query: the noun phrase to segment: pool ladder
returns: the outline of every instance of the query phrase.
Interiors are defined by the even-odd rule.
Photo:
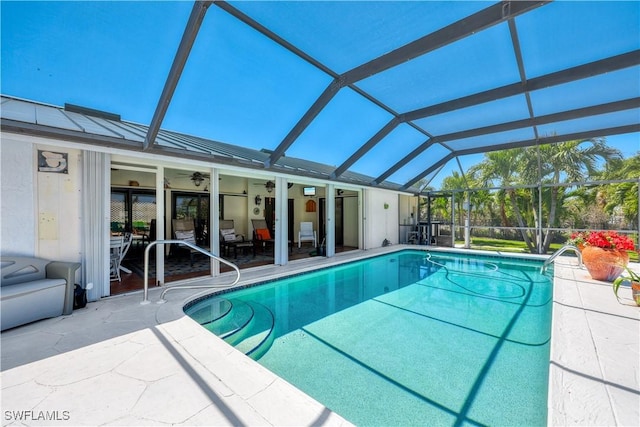
[[[582,265],[582,256],[580,250],[576,246],[572,245],[565,245],[549,257],[543,264],[539,273],[544,274],[546,269],[557,257],[561,255],[565,252],[569,250],[573,251],[577,255],[579,263],[578,266]]]
[[[234,286],[240,279],[240,271],[236,265],[222,258],[217,256],[206,250],[192,243],[181,240],[157,240],[149,243],[144,252],[144,288],[142,305],[149,304],[150,302],[148,298],[148,274],[149,252],[152,247],[158,244],[179,244],[187,246],[190,248],[210,257],[231,267],[236,271],[236,279],[231,283],[227,285],[178,285],[166,288],[161,294],[158,304],[166,303],[165,297],[166,293],[175,289],[209,289]]]

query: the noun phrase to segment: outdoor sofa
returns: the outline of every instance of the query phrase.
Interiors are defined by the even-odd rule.
[[[59,316],[63,314],[71,314],[73,310],[75,279],[75,272],[80,267],[81,263],[51,261],[38,258],[1,256],[0,316],[0,326],[3,331],[11,328],[42,319]]]

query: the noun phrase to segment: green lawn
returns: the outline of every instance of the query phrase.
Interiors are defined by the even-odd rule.
[[[529,253],[524,242],[522,241],[500,239],[480,237],[473,237],[471,240],[471,249],[484,250],[521,253]],[[631,262],[639,262],[638,252],[630,251],[629,253]],[[563,246],[563,244],[557,243],[551,244],[549,253],[555,252]],[[461,240],[456,240],[456,245],[463,245],[465,241]]]

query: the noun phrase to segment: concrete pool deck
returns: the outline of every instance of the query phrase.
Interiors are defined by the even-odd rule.
[[[70,315],[42,321],[3,332],[1,336],[2,425],[352,425],[344,419],[214,336],[185,315],[181,307],[199,291],[181,289],[167,293],[168,304],[140,305],[142,294],[138,293],[102,299]],[[591,281],[586,270],[575,267],[575,258],[559,257],[555,270],[552,342],[550,372],[549,425],[640,425],[640,311],[628,297],[628,289],[621,290],[623,304],[617,303],[609,283]],[[399,246],[340,254],[332,259],[316,258],[293,262],[283,267],[270,266],[243,271],[240,285],[397,250]],[[150,300],[156,302],[162,289],[155,288],[150,291]],[[230,279],[226,275],[215,280],[221,283]]]

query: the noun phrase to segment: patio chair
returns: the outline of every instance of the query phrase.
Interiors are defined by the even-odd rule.
[[[272,238],[271,233],[268,227],[266,220],[262,219],[252,219],[253,231],[253,239],[264,251],[267,245],[275,246],[275,240]]]
[[[110,241],[110,281],[116,280],[121,281],[119,265],[120,255],[122,250],[123,242],[123,235],[118,235],[116,236],[111,236]]]
[[[236,234],[234,220],[220,220],[219,232],[220,236],[220,242],[221,254],[228,255],[229,249],[234,248],[235,250],[235,245],[239,243],[245,242],[245,237],[241,234]]]
[[[195,226],[193,219],[172,219],[172,222],[174,237],[175,240],[180,240],[196,245]],[[195,254],[199,253],[199,251],[187,246],[183,246],[179,249],[188,251],[190,256],[190,266],[193,266],[193,262]],[[200,246],[204,249],[209,250],[209,248],[205,246]]]
[[[126,273],[130,273],[132,271],[122,265],[122,261],[125,257],[131,245],[133,235],[129,231],[115,236],[111,236],[110,243],[110,281],[116,280],[120,282],[121,278],[120,271],[124,271]]]
[[[306,241],[313,242],[314,249],[317,245],[317,237],[316,232],[313,228],[313,222],[300,222],[300,229],[298,235],[298,247],[301,248],[301,242]]]
[[[133,242],[135,242],[135,246],[144,246],[149,243],[149,234],[150,228],[145,221],[134,221],[132,225],[133,229]]]
[[[253,230],[254,250],[255,252],[255,246],[259,246],[265,251],[266,246],[270,245],[275,248],[275,240],[272,236],[267,224],[266,220],[262,219],[252,219]],[[288,240],[289,252],[292,253],[292,244],[291,240]]]

